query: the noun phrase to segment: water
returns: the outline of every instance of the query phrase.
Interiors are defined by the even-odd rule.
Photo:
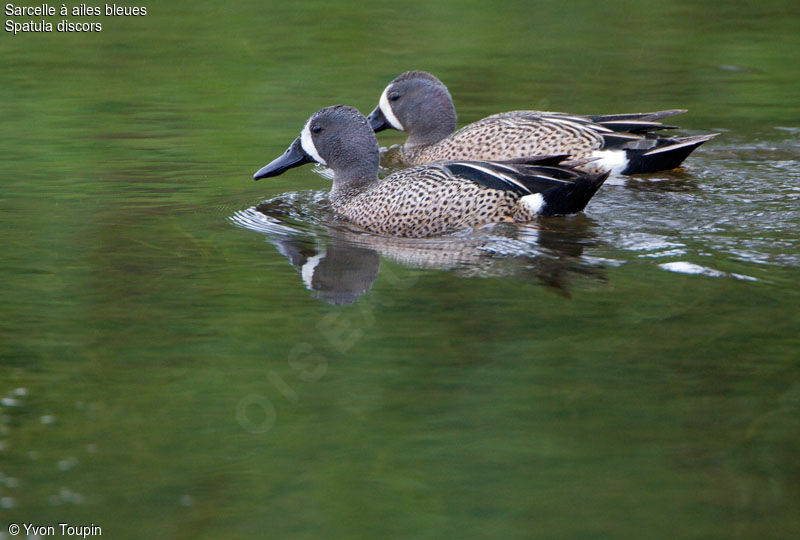
[[[399,5],[239,3],[235,8],[184,2],[149,7],[146,18],[102,18],[102,33],[2,35],[0,246],[0,539],[9,538],[8,523],[95,525],[114,538],[293,538],[665,538],[793,538],[799,532],[800,468],[799,244],[800,144],[798,8],[791,2],[572,3],[410,3]],[[494,112],[529,107],[589,114],[688,108],[676,121],[685,133],[722,133],[693,154],[683,170],[618,180],[603,187],[582,214],[517,226],[505,224],[443,238],[414,241],[374,238],[330,219],[324,195],[331,182],[310,165],[255,184],[250,175],[285,149],[314,110],[340,101],[371,111],[387,81],[406,69],[428,69],[450,86],[462,125]],[[380,133],[384,146],[402,141],[398,133]]]

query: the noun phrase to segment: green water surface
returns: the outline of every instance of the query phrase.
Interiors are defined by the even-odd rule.
[[[788,539],[800,536],[800,51],[797,1],[411,2],[161,2],[148,4],[146,17],[68,17],[102,23],[101,33],[7,33],[0,36],[0,505],[0,540],[9,540],[9,525],[99,525],[103,538],[559,538],[641,538]],[[494,112],[528,107],[588,114],[687,108],[675,121],[685,134],[722,133],[687,159],[685,170],[614,181],[603,187],[581,215],[479,232],[475,236],[407,245],[351,235],[319,225],[329,180],[309,165],[255,184],[252,173],[285,150],[313,111],[342,102],[368,113],[391,78],[408,69],[427,69],[449,85],[462,125]],[[328,283],[310,281],[311,258],[327,261]],[[284,217],[264,221],[253,208],[264,202]],[[381,145],[403,142],[402,133],[380,133]]]

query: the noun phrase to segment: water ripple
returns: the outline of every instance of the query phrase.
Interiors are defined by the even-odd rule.
[[[672,272],[688,274],[701,275],[712,277],[732,277],[738,279],[750,281],[758,281],[756,278],[749,276],[733,273],[728,273],[699,265],[683,261],[672,262],[659,264],[659,268]]]
[[[694,155],[685,169],[624,178],[601,189],[582,215],[539,220],[530,224],[498,224],[435,238],[409,239],[378,237],[355,228],[331,212],[325,191],[290,192],[253,207],[234,211],[229,219],[234,225],[264,234],[302,273],[309,287],[312,268],[300,268],[310,260],[318,265],[320,254],[331,246],[369,250],[412,268],[456,270],[467,275],[517,275],[521,268],[539,268],[551,261],[561,261],[561,270],[570,273],[643,261],[670,272],[753,281],[770,281],[748,275],[758,268],[800,266],[800,207],[800,147],[796,131],[784,130],[788,136],[780,140],[717,142]],[[317,166],[312,172],[328,177],[330,170]],[[312,250],[317,250],[316,260],[304,256]],[[703,264],[687,262],[698,257]]]
[[[779,140],[733,141],[728,143],[717,141],[691,158],[685,172],[673,171],[631,178],[622,186],[610,186],[600,191],[586,211],[600,224],[600,238],[609,245],[628,252],[633,256],[657,259],[678,259],[694,255],[762,266],[800,267],[800,204],[800,141],[792,129],[789,137]]]

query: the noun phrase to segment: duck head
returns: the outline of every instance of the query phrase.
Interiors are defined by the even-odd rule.
[[[300,136],[296,138],[282,155],[260,169],[254,175],[254,180],[280,175],[288,169],[312,162],[319,163],[330,168],[334,174],[334,191],[376,181],[379,168],[379,150],[377,140],[365,117],[354,108],[342,105],[337,105],[319,110],[311,116],[302,129]]]
[[[412,146],[432,144],[455,132],[457,118],[451,95],[445,85],[433,75],[420,71],[409,71],[397,77],[386,87],[381,95],[378,105],[368,117],[371,128],[376,132],[389,128],[408,132],[407,146]]]

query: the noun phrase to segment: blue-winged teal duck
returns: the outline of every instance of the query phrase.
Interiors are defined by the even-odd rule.
[[[419,71],[409,71],[394,79],[381,94],[379,104],[367,118],[375,132],[388,128],[404,131],[408,134],[406,142],[394,158],[398,165],[407,166],[442,160],[474,159],[495,161],[535,155],[564,154],[581,158],[595,158],[582,169],[589,170],[606,170],[619,175],[675,169],[697,147],[717,135],[670,137],[653,133],[658,130],[675,128],[659,123],[661,119],[685,112],[681,109],[645,113],[587,116],[526,110],[495,114],[456,130],[456,113],[450,93],[444,84],[431,74]]]
[[[562,157],[506,163],[492,163],[479,161],[445,162],[406,169],[379,180],[379,149],[377,140],[366,118],[354,108],[338,105],[317,111],[305,124],[300,135],[282,155],[255,173],[254,179],[276,176],[293,167],[315,161],[333,170],[333,186],[329,196],[332,208],[336,213],[365,230],[382,235],[413,237],[426,237],[502,221],[529,221],[538,215],[570,214],[582,211],[608,174],[589,174],[556,165]]]

